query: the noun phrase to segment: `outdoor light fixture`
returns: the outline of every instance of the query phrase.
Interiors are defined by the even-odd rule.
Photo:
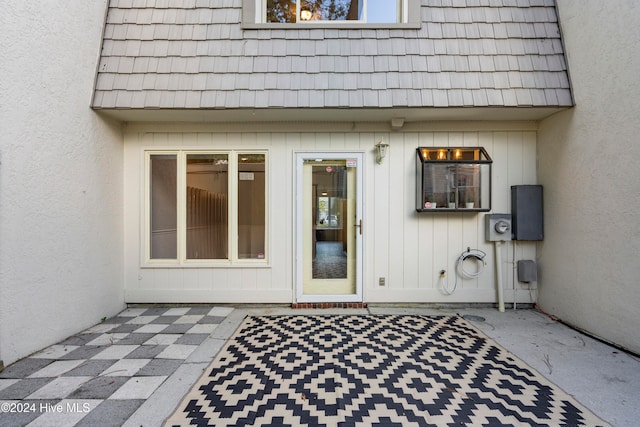
[[[375,145],[376,157],[376,161],[378,164],[382,164],[384,158],[386,157],[389,145],[382,140],[381,140]]]

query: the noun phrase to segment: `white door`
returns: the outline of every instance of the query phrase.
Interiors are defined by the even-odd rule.
[[[327,152],[319,153],[305,153],[296,153],[296,293],[298,302],[362,302],[362,153]]]

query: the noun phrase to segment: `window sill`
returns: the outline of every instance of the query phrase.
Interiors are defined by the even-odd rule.
[[[415,210],[419,213],[456,213],[454,212],[469,213],[488,212],[492,209],[488,208],[437,208],[433,208],[417,209]]]
[[[421,29],[421,22],[411,22],[409,23],[242,23],[242,29],[247,30],[289,29],[290,30],[313,29],[392,29],[404,30],[409,29]]]
[[[214,269],[227,268],[231,269],[242,268],[271,268],[271,264],[266,261],[262,260],[260,261],[250,262],[244,261],[240,261],[232,263],[223,261],[214,263],[208,262],[189,262],[180,264],[178,263],[161,263],[163,262],[155,263],[146,263],[141,265],[140,268],[145,269],[155,269],[159,268],[168,269],[182,269],[201,268]]]

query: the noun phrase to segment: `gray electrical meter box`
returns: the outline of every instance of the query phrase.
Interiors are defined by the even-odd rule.
[[[513,216],[513,240],[536,241],[542,241],[544,236],[543,227],[543,189],[541,185],[518,185],[516,186],[511,186],[511,213]]]
[[[535,261],[531,260],[517,260],[517,265],[518,281],[526,283],[535,282],[537,281],[537,267]]]
[[[487,214],[485,217],[485,239],[488,241],[508,241],[512,240],[512,223],[511,214]]]

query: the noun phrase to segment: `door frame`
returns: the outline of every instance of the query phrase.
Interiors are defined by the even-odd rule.
[[[356,264],[355,269],[355,276],[356,290],[355,294],[343,295],[304,295],[303,290],[303,196],[303,171],[304,161],[317,159],[332,160],[356,160],[356,166],[356,222],[363,220],[364,197],[363,184],[364,152],[360,151],[294,151],[294,158],[294,255],[294,272],[295,302],[363,302],[363,249],[364,231],[362,225],[359,225],[359,230],[355,235]]]

